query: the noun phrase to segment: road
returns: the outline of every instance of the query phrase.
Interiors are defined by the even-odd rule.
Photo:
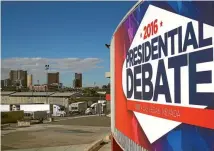
[[[72,118],[68,118],[56,119],[60,121],[49,123],[33,125],[29,127],[25,128],[16,128],[8,130],[2,130],[1,132],[2,136],[2,140],[1,144],[2,150],[17,149],[21,149],[24,151],[24,149],[35,148],[53,147],[57,148],[57,146],[62,146],[72,148],[71,150],[82,151],[85,147],[98,139],[102,138],[110,132],[110,118],[103,116],[89,116],[91,117]],[[41,150],[35,149],[39,151]],[[48,148],[45,149],[48,150]]]

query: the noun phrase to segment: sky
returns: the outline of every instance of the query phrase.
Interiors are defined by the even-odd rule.
[[[18,69],[27,70],[29,74],[33,74],[33,83],[37,84],[38,79],[40,84],[46,83],[46,76],[45,65],[49,64],[50,68],[48,72],[60,72],[60,81],[66,86],[72,86],[72,82],[74,78],[74,73],[79,72],[83,73],[83,86],[91,86],[95,83],[99,86],[109,83],[109,79],[105,79],[105,72],[110,71],[110,52],[105,46],[106,43],[110,43],[113,33],[122,19],[136,2],[137,1],[130,1],[106,2],[102,1],[98,2],[77,2],[73,1],[61,2],[28,2],[24,1],[20,2],[2,2],[1,9],[1,27],[2,40],[1,55],[1,79],[5,79],[9,77],[9,71],[12,69]]]

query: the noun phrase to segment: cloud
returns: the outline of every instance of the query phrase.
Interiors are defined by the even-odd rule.
[[[47,64],[49,64],[50,68],[49,67],[49,72],[60,72],[60,74],[67,73],[72,73],[79,72],[83,73],[94,69],[101,68],[100,64],[102,60],[98,58],[83,58],[85,59],[79,58],[9,58],[5,59],[1,59],[1,79],[5,79],[9,77],[9,71],[12,70],[16,70],[20,69],[23,70],[27,70],[29,74],[33,74],[33,79],[35,80],[36,79],[44,81],[46,80],[46,78],[45,73],[46,75],[45,66]]]

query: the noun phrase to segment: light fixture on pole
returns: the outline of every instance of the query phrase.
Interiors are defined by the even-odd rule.
[[[110,45],[109,44],[105,44],[105,46],[109,49],[110,49]]]

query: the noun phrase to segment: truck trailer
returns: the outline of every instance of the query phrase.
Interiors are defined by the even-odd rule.
[[[70,114],[76,114],[74,113],[79,114],[84,114],[86,109],[87,109],[87,102],[77,102],[75,103],[71,103],[69,106],[69,110]]]
[[[50,113],[50,104],[21,104],[20,106],[20,110],[23,110],[24,112],[28,112],[43,111],[47,111],[45,112]]]
[[[2,112],[10,111],[10,105],[1,105],[3,104],[0,105],[1,111]]]
[[[41,123],[43,123],[43,119],[44,120],[48,118],[48,115],[46,111],[27,111],[25,112],[24,113],[24,118],[30,120],[36,120],[40,122]]]
[[[111,98],[111,121],[112,143],[112,151],[118,151],[123,150],[130,151],[214,151],[214,55],[214,16],[214,1],[138,1],[125,16],[119,24],[114,33],[110,45],[110,66]]]

